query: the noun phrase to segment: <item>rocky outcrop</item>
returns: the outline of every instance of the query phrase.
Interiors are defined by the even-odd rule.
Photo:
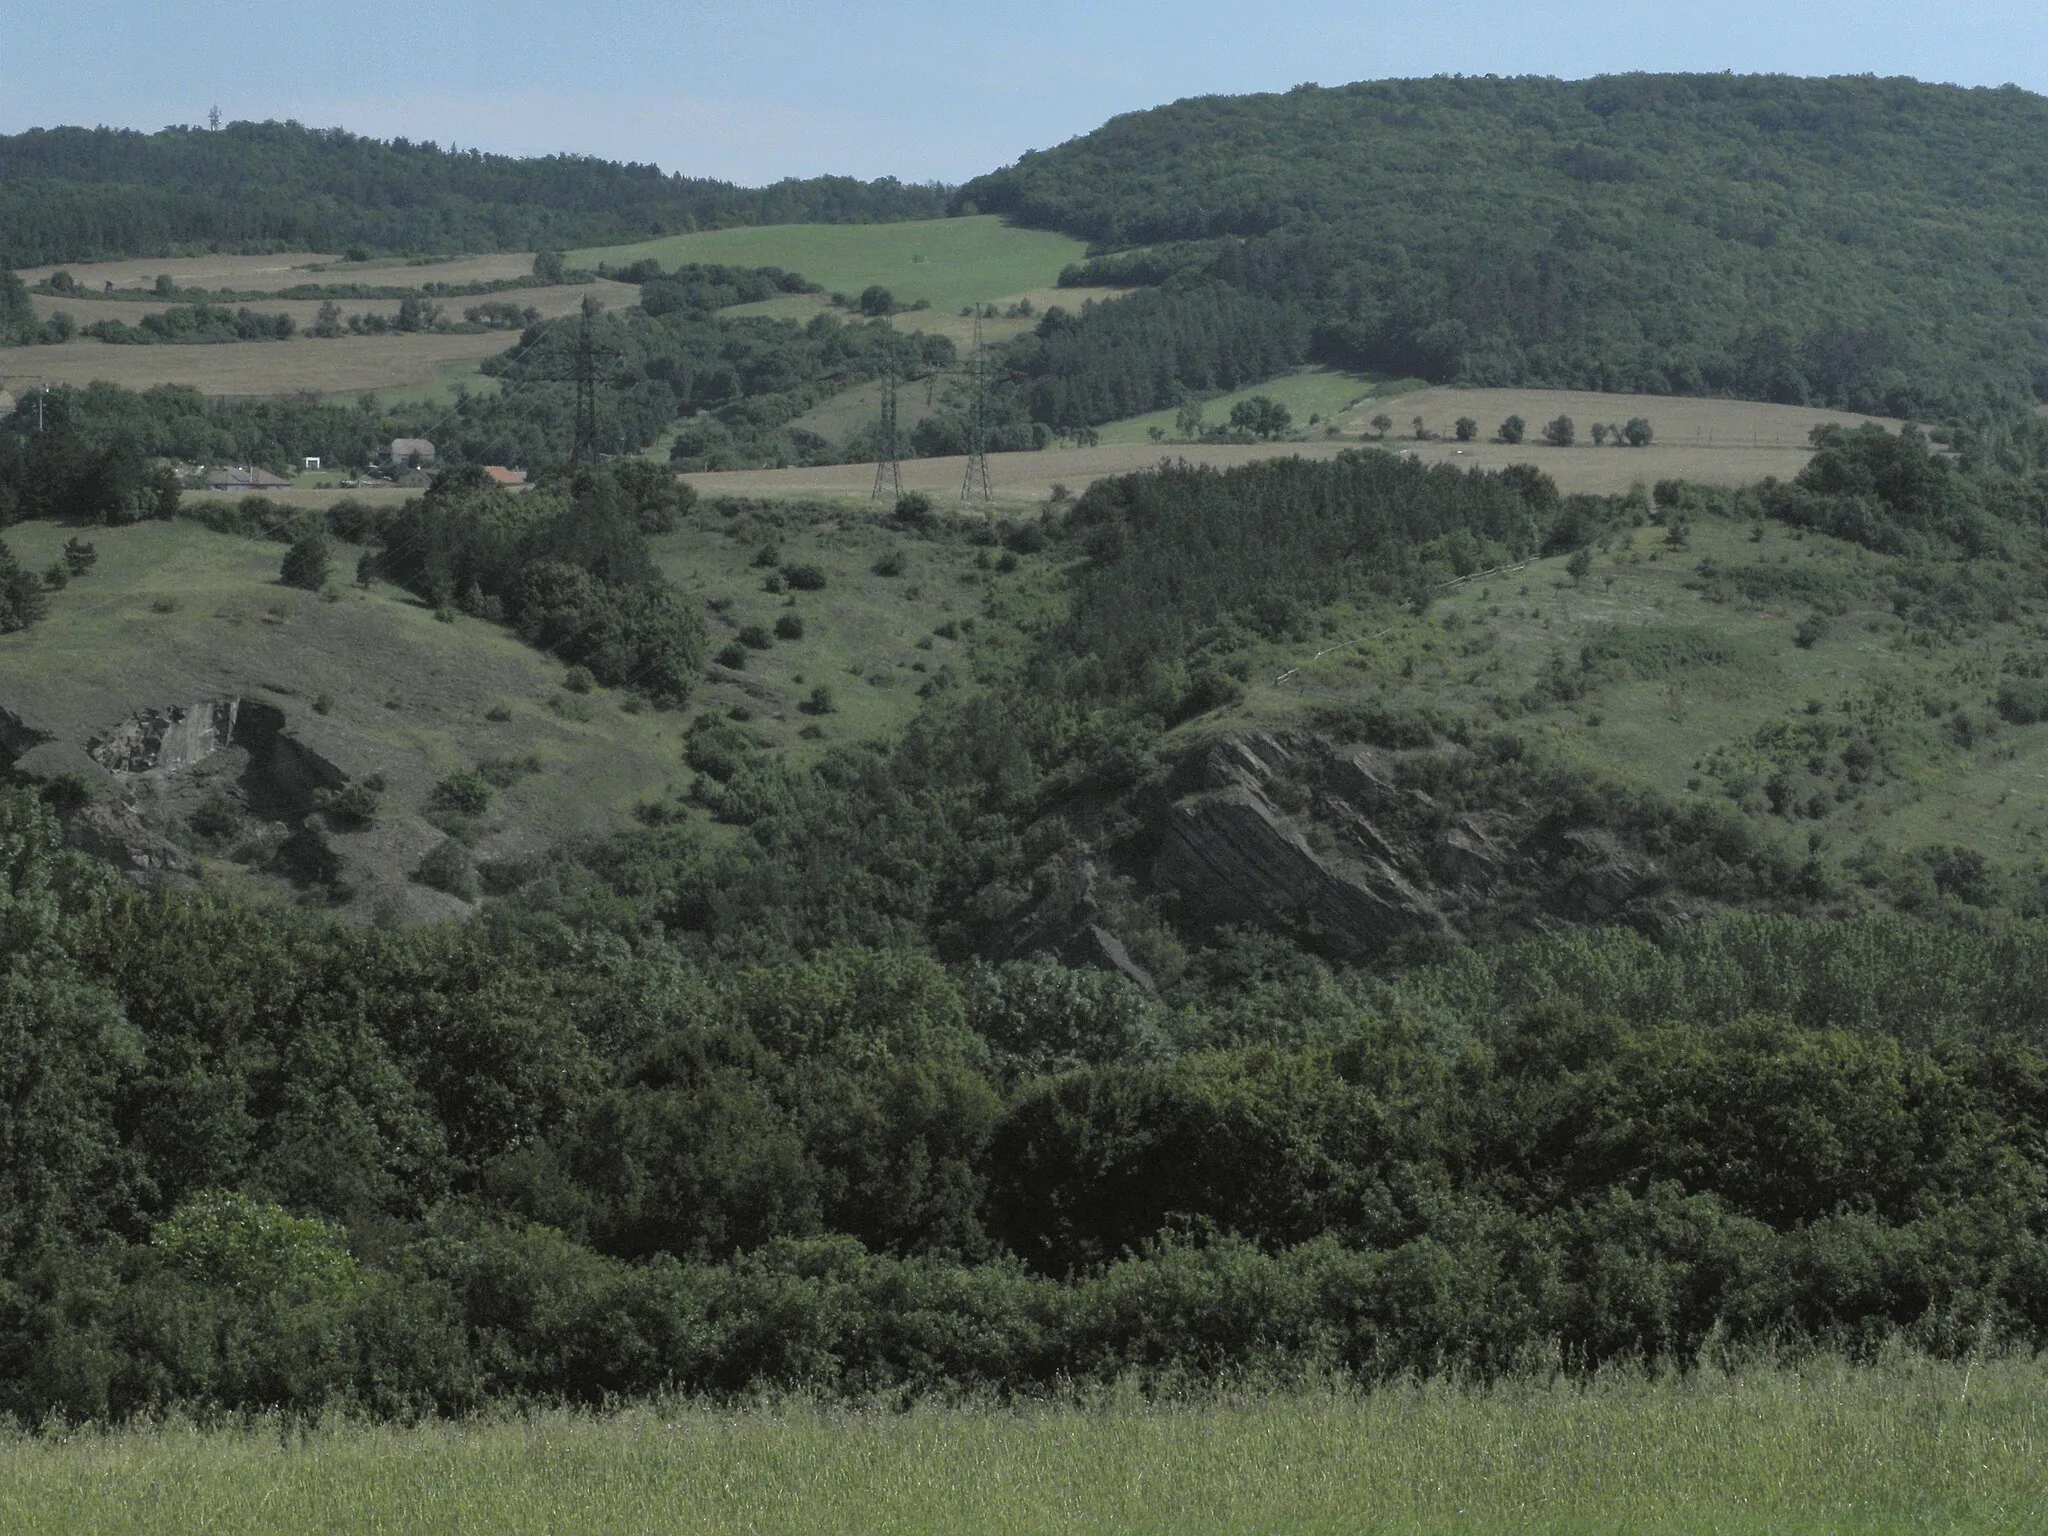
[[[1653,862],[1611,828],[1554,822],[1522,799],[1511,777],[1453,743],[1396,750],[1338,744],[1318,735],[1254,733],[1209,745],[1180,768],[1166,797],[1152,807],[1157,836],[1151,880],[1212,920],[1284,928],[1336,959],[1368,961],[1405,936],[1458,933],[1483,922],[1652,920],[1660,878]],[[1420,785],[1459,785],[1454,801],[1442,804]]]
[[[131,775],[155,772],[174,772],[191,767],[230,744],[234,737],[241,701],[238,697],[143,711],[87,742],[87,751],[94,760],[113,773]]]
[[[1283,812],[1270,792],[1275,773],[1299,759],[1301,746],[1261,733],[1213,747],[1199,767],[1203,789],[1168,806],[1152,877],[1213,918],[1296,927],[1347,959],[1369,958],[1401,934],[1444,928],[1445,919],[1427,892],[1402,870],[1397,850],[1360,808],[1347,802],[1332,806],[1339,814],[1324,821],[1300,819]],[[1312,846],[1303,828],[1320,824],[1327,835],[1321,848]]]
[[[135,807],[120,800],[104,798],[85,805],[69,818],[66,829],[70,842],[83,851],[104,858],[132,874],[148,876],[185,875],[194,868],[191,855],[148,825]]]

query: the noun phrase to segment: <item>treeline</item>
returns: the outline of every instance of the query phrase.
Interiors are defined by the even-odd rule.
[[[1128,116],[961,188],[963,202],[1091,239],[1100,249],[1069,281],[1153,283],[1194,275],[1305,309],[1316,321],[1316,355],[1335,362],[1462,383],[1729,395],[1928,418],[2040,395],[2048,274],[2039,164],[2048,141],[2048,103],[2020,89],[1964,90],[1903,80],[1633,74],[1574,82],[1528,78],[1389,81],[1248,97],[1203,97]]]
[[[1296,304],[1248,295],[1215,283],[1189,282],[1107,304],[1086,304],[1077,315],[1055,306],[1030,334],[1002,350],[999,366],[1022,376],[1018,386],[1029,418],[1059,432],[1145,413],[1202,395],[1226,393],[1289,370],[1307,357],[1311,330],[1306,314]]]
[[[635,689],[668,704],[686,704],[705,666],[709,648],[702,612],[660,577],[646,543],[646,534],[669,531],[694,499],[690,491],[657,465],[633,460],[558,484],[543,483],[517,496],[493,484],[473,465],[450,468],[394,516],[373,519],[380,550],[368,569],[400,583],[435,605],[514,625],[529,643],[587,669],[601,684]]]
[[[153,133],[99,128],[38,129],[0,139],[0,267],[215,251],[320,250],[418,254],[495,250],[551,250],[615,243],[704,228],[800,222],[873,222],[942,216],[947,189],[840,177],[792,179],[757,190],[581,156],[518,158],[273,122],[236,122],[213,132],[180,126]]]
[[[1385,986],[1300,966],[1167,1007],[1120,980],[1035,963],[948,969],[914,953],[832,949],[771,967],[695,966],[657,944],[598,946],[536,915],[408,935],[336,928],[305,915],[135,889],[60,847],[47,810],[18,790],[0,797],[0,986],[8,1049],[0,1057],[0,1409],[24,1421],[269,1407],[405,1414],[523,1401],[800,1387],[832,1395],[1024,1393],[1135,1376],[1158,1387],[1333,1370],[1358,1377],[1692,1361],[1705,1349],[1870,1352],[1899,1337],[1940,1353],[2048,1341],[2048,1253],[2038,1215],[2048,1141],[2048,929],[1936,934],[1894,918],[1827,924],[1752,918],[1699,927],[1662,949],[1626,933],[1559,934]]]

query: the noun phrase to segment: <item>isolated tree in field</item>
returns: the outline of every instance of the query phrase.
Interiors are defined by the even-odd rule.
[[[1566,563],[1566,572],[1575,584],[1581,584],[1590,573],[1592,568],[1592,557],[1589,550],[1582,548],[1572,555]]]
[[[322,303],[310,332],[315,336],[322,338],[333,338],[343,334],[342,313],[338,304],[330,300]]]
[[[1648,419],[1643,417],[1633,417],[1621,429],[1623,437],[1629,446],[1639,448],[1648,446],[1653,437],[1653,429]]]
[[[1567,447],[1573,444],[1576,432],[1575,425],[1569,415],[1561,415],[1544,426],[1544,436],[1547,442],[1556,447]]]
[[[1498,434],[1501,442],[1508,444],[1519,444],[1524,440],[1526,429],[1526,421],[1518,415],[1511,415],[1501,423]]]
[[[885,317],[894,313],[897,307],[893,293],[882,285],[876,284],[863,289],[857,301],[857,306],[861,314],[873,317]]]
[[[1394,425],[1393,419],[1385,413],[1380,413],[1371,418],[1370,424],[1380,438],[1384,438]]]
[[[1458,418],[1454,425],[1454,432],[1458,442],[1469,442],[1475,439],[1478,429],[1478,422],[1473,418],[1467,416]]]
[[[533,260],[532,275],[541,282],[551,284],[562,283],[566,274],[566,262],[563,253],[555,251],[542,251],[536,253]]]
[[[301,536],[289,548],[282,561],[280,576],[284,584],[310,591],[319,591],[326,583],[329,571],[329,547],[325,535],[316,531]]]
[[[68,539],[63,547],[62,556],[65,565],[72,576],[82,576],[97,560],[96,546],[75,536]]]
[[[1203,424],[1203,408],[1198,402],[1189,401],[1180,405],[1175,418],[1175,433],[1178,438],[1185,440],[1199,439]]]
[[[1595,422],[1590,430],[1593,441],[1596,446],[1604,446],[1610,430],[1606,424]]]
[[[1230,424],[1235,429],[1250,432],[1262,439],[1269,439],[1287,430],[1291,425],[1291,414],[1285,405],[1264,396],[1255,396],[1235,404],[1231,411]]]
[[[1426,425],[1423,417],[1418,414],[1411,419],[1411,427],[1415,441],[1429,441],[1432,435]]]

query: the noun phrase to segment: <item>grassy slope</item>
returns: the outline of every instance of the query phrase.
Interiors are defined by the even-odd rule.
[[[890,527],[874,507],[796,505],[756,509],[732,517],[715,510],[700,511],[682,531],[653,540],[656,558],[667,576],[685,590],[727,606],[708,612],[715,651],[747,625],[771,626],[787,612],[803,618],[805,634],[751,655],[738,675],[716,667],[695,701],[702,709],[745,711],[751,735],[801,761],[833,742],[896,734],[920,706],[919,690],[945,666],[959,687],[972,687],[976,647],[1001,644],[1008,628],[987,616],[1016,596],[1037,602],[1050,557],[1028,559],[1010,576],[982,567],[990,553],[951,533],[926,539]],[[752,564],[764,545],[773,544],[784,562],[818,565],[828,577],[823,591],[774,594],[763,590],[769,569]],[[827,716],[810,716],[796,707],[821,685],[830,689],[838,708]],[[908,561],[902,575],[885,578],[872,569],[881,555],[900,551]],[[946,623],[967,626],[956,639],[934,633]],[[809,739],[798,734],[808,726],[821,733]]]
[[[1341,608],[1325,614],[1316,640],[1263,648],[1244,707],[1190,726],[1194,732],[1294,723],[1316,706],[1380,697],[1425,704],[1536,736],[1565,757],[1677,796],[1723,793],[1742,785],[1713,772],[1712,755],[1755,780],[1738,798],[1751,813],[1764,815],[1760,784],[1770,773],[1758,733],[1814,719],[1864,717],[1882,695],[1899,700],[1897,777],[1849,801],[1830,801],[1824,814],[1776,822],[1789,835],[1848,852],[1870,838],[1895,847],[1954,842],[2006,861],[2038,858],[2048,831],[2048,725],[2004,726],[1988,706],[2002,657],[2040,644],[2044,622],[2029,614],[1944,645],[1924,646],[1873,594],[1883,558],[1835,540],[1766,523],[1759,543],[1746,523],[1695,519],[1689,549],[1669,550],[1658,527],[1638,528],[1597,553],[1586,581],[1573,584],[1561,556],[1445,593],[1425,617],[1369,620]],[[1730,660],[1608,682],[1573,704],[1502,714],[1493,700],[1526,695],[1554,653],[1576,666],[1584,645],[1618,628],[1703,634],[1727,652]],[[1862,592],[1811,649],[1795,645],[1793,631],[1814,605],[1794,598],[1755,603],[1692,590],[1704,559],[1840,577]],[[1926,711],[1929,700],[1965,708],[1990,731],[1966,750]]]
[[[282,547],[172,522],[91,531],[99,564],[51,598],[49,618],[29,631],[0,638],[0,706],[56,738],[38,757],[90,770],[84,741],[138,711],[238,692],[279,706],[294,734],[356,778],[382,772],[390,782],[386,820],[409,827],[407,848],[439,840],[417,817],[438,778],[484,759],[538,756],[545,770],[496,796],[479,856],[521,856],[559,839],[596,835],[626,822],[636,806],[685,790],[693,775],[681,761],[682,714],[630,710],[627,695],[604,690],[577,701],[560,691],[561,667],[502,628],[464,617],[444,625],[405,592],[381,584],[367,594],[346,583],[357,552],[337,546],[334,603],[277,583]],[[1048,562],[1029,559],[1014,576],[978,568],[985,552],[954,535],[927,540],[888,526],[875,510],[786,508],[731,516],[708,509],[654,544],[658,563],[686,591],[723,606],[705,610],[716,650],[747,624],[770,626],[785,611],[802,615],[806,634],[752,655],[740,673],[716,667],[692,703],[695,710],[742,711],[756,739],[803,761],[830,744],[894,734],[919,707],[918,690],[945,666],[961,688],[973,686],[970,647],[1001,642],[983,611],[997,594],[1036,590]],[[784,559],[825,569],[825,591],[769,595],[753,556],[772,540]],[[72,529],[32,522],[7,529],[6,542],[32,570],[51,565]],[[158,810],[165,821],[189,815],[197,792],[172,786]],[[832,690],[837,709],[817,717],[796,708],[820,684]],[[891,549],[908,557],[902,576],[876,576],[875,561]],[[958,639],[933,633],[949,620],[969,626]],[[511,720],[485,718],[502,704]]]
[[[572,265],[593,268],[600,260],[618,266],[651,256],[669,267],[688,262],[715,262],[743,266],[778,265],[831,289],[855,295],[872,283],[887,286],[901,303],[925,299],[937,310],[952,312],[964,305],[1045,289],[1065,265],[1082,259],[1085,244],[1064,236],[1012,227],[992,215],[952,219],[873,225],[791,225],[721,230],[569,253]]]
[[[388,1532],[970,1532],[1597,1532],[1670,1533],[1985,1531],[2037,1528],[2048,1512],[2038,1471],[2048,1374],[2035,1362],[1772,1371],[1464,1392],[1432,1384],[1357,1397],[1316,1395],[1176,1408],[1107,1403],[1086,1407],[845,1414],[789,1406],[734,1412],[678,1404],[600,1418],[553,1412],[510,1421],[383,1428],[333,1427],[279,1437],[277,1426],[207,1432],[178,1427],[0,1442],[0,1525],[26,1532],[356,1530]]]
[[[0,638],[0,705],[55,737],[62,755],[76,759],[86,738],[141,710],[238,693],[282,708],[290,731],[351,776],[386,775],[386,821],[413,819],[439,777],[487,758],[538,756],[545,770],[497,796],[479,852],[485,856],[525,853],[557,838],[601,833],[680,773],[677,717],[624,711],[623,695],[597,694],[586,722],[557,712],[562,668],[503,629],[464,617],[444,624],[399,589],[340,587],[334,603],[277,583],[281,545],[217,534],[175,521],[91,532],[100,557],[92,572],[51,597],[49,618],[29,631]],[[7,529],[6,540],[33,569],[46,567],[72,529],[32,522]],[[345,583],[356,552],[337,546],[334,577]],[[485,718],[498,705],[511,713],[505,722]],[[416,827],[414,841],[439,839]],[[312,707],[325,694],[327,712]]]

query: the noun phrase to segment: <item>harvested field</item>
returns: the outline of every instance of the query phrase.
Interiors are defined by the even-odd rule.
[[[140,258],[96,263],[80,262],[21,269],[23,282],[33,285],[61,269],[69,272],[81,285],[98,290],[110,282],[116,291],[151,288],[159,274],[167,274],[181,287],[262,291],[275,291],[306,283],[359,283],[367,285],[409,287],[429,283],[460,283],[498,281],[530,275],[533,257],[528,253],[501,253],[413,262],[395,258],[349,263],[336,254],[281,253],[262,255],[214,255],[185,258]]]
[[[1634,416],[1649,420],[1655,431],[1654,446],[1680,446],[1738,453],[1744,450],[1806,449],[1812,428],[1827,423],[1854,425],[1873,418],[1838,410],[1710,398],[1517,389],[1461,389],[1436,386],[1387,399],[1369,398],[1336,415],[1335,424],[1346,434],[1366,433],[1371,417],[1384,413],[1394,419],[1393,437],[1412,437],[1412,420],[1419,415],[1432,436],[1450,437],[1458,417],[1475,418],[1482,438],[1491,438],[1507,416],[1522,415],[1530,438],[1539,438],[1543,425],[1561,414],[1573,418],[1582,449],[1627,457],[1634,449],[1593,450],[1589,430],[1596,421],[1619,425]],[[1886,418],[1880,423],[1893,431],[1903,424]],[[1760,478],[1767,468],[1741,478]],[[1541,449],[1546,456],[1559,450]]]
[[[449,364],[474,363],[516,345],[516,333],[498,332],[470,334],[425,334],[196,345],[128,346],[89,340],[0,352],[7,387],[16,394],[39,385],[81,385],[100,380],[138,390],[165,383],[188,384],[204,394],[220,396],[262,396],[295,393],[340,394],[433,386]]]
[[[1530,462],[1552,476],[1565,492],[1613,493],[1666,478],[1722,485],[1748,484],[1773,474],[1782,479],[1796,475],[1811,455],[1808,447],[1715,448],[1659,443],[1642,450],[1595,449],[1588,445],[1565,450],[1486,443],[1389,443],[1385,447],[1428,462],[1489,469]],[[1201,444],[1125,445],[989,455],[990,484],[997,499],[1010,502],[1042,501],[1057,482],[1077,494],[1097,478],[1143,470],[1167,458],[1222,468],[1286,454],[1321,459],[1349,450],[1380,445],[1351,439],[1263,445]],[[874,465],[861,463],[829,467],[694,474],[683,477],[704,495],[866,498],[873,487]],[[903,461],[904,488],[942,497],[958,496],[966,465],[962,457]]]
[[[593,296],[608,309],[621,309],[638,304],[638,289],[632,285],[601,281],[585,284],[514,290],[498,295],[435,299],[450,320],[460,320],[464,309],[495,299],[535,309],[544,319],[576,314],[585,296]],[[111,319],[135,326],[143,317],[189,301],[133,298],[63,297],[35,294],[30,297],[38,320],[62,310],[80,325]],[[260,314],[289,314],[303,330],[315,324],[323,300],[277,300],[230,301],[220,306],[228,309],[249,308]],[[389,319],[397,315],[400,300],[342,299],[334,301],[344,315],[377,314]]]

